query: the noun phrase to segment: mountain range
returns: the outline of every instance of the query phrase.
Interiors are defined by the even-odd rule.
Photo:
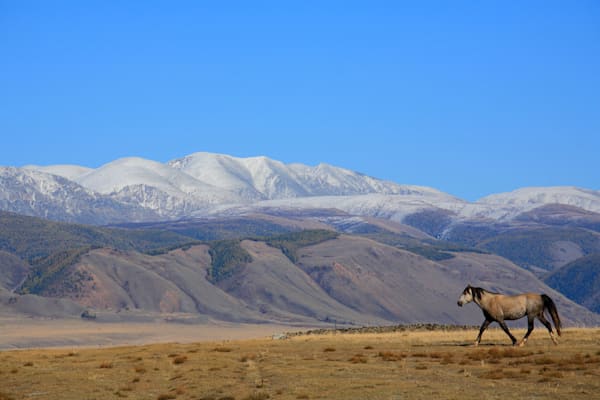
[[[410,215],[427,210],[441,211],[454,221],[471,220],[487,220],[502,221],[511,220],[523,213],[548,204],[561,204],[596,213],[600,212],[600,192],[572,187],[553,187],[523,188],[513,192],[491,195],[474,202],[469,202],[429,187],[400,184],[371,177],[342,168],[321,164],[313,167],[301,164],[287,164],[264,157],[238,158],[221,154],[195,153],[188,156],[164,163],[138,158],[119,159],[95,169],[72,165],[0,167],[0,209],[35,216],[64,221],[97,224],[152,221],[221,215],[242,214],[258,209],[293,208],[297,209],[334,208],[356,215],[380,217],[401,222]]]
[[[265,157],[237,158],[221,154],[197,153],[165,163],[137,158],[122,158],[95,169],[74,165],[0,167],[0,312],[48,316],[78,315],[88,309],[105,318],[149,318],[169,314],[168,318],[217,319],[254,322],[377,324],[395,322],[479,323],[478,310],[457,310],[454,298],[468,282],[503,292],[543,291],[555,298],[570,324],[600,324],[598,289],[595,260],[600,252],[600,192],[576,187],[525,188],[469,202],[432,188],[394,183],[330,165],[285,164]]]

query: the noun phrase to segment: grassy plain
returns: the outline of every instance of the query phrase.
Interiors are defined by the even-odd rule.
[[[545,331],[539,328],[533,332],[527,345],[521,348],[512,347],[504,333],[496,329],[488,329],[479,348],[471,345],[477,332],[473,330],[441,331],[414,331],[383,333],[301,335],[282,340],[267,338],[250,340],[210,341],[195,343],[167,343],[125,347],[13,350],[0,352],[0,399],[183,399],[226,400],[291,399],[462,399],[466,398],[489,399],[524,398],[581,399],[600,398],[600,329],[566,329],[558,346],[553,345]],[[523,335],[523,331],[515,330],[516,335]]]

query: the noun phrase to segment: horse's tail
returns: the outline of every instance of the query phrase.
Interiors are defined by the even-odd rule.
[[[541,295],[544,305],[544,309],[548,311],[551,317],[555,327],[558,335],[561,336],[561,323],[556,306],[552,299],[548,296],[544,294]]]

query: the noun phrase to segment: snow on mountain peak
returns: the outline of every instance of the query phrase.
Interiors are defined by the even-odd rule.
[[[511,204],[520,205],[529,204],[538,205],[557,203],[575,206],[580,206],[584,203],[593,204],[600,200],[600,191],[595,191],[569,186],[556,186],[554,187],[531,187],[521,188],[510,192],[494,194],[478,200],[478,203],[489,204]]]
[[[308,197],[306,196],[354,195],[382,193],[387,194],[415,194],[421,192],[442,193],[431,188],[403,185],[370,177],[350,170],[323,163],[313,167],[298,163],[288,164],[262,156],[245,158],[238,158],[226,155],[200,152],[169,162],[168,165],[204,182],[240,193],[247,201]]]
[[[216,210],[250,209],[254,207],[311,208],[337,208],[352,214],[384,217],[400,221],[407,215],[426,209],[446,210],[457,218],[472,219],[510,219],[522,213],[547,204],[565,204],[600,213],[600,192],[570,187],[524,188],[512,192],[492,195],[470,203],[430,187],[404,185],[371,177],[351,170],[324,163],[313,166],[297,163],[288,164],[263,156],[239,158],[230,155],[199,152],[164,163],[136,157],[120,158],[95,169],[70,165],[32,166],[4,170],[5,179],[0,179],[0,188],[6,191],[5,209],[12,207],[9,198],[19,196],[19,182],[24,181],[33,195],[22,198],[27,201],[44,196],[48,205],[56,192],[67,198],[69,190],[86,190],[87,194],[80,194],[80,198],[97,198],[99,202],[109,199],[118,203],[115,207],[139,218],[159,216],[163,218],[181,218],[192,215],[208,214]],[[115,212],[102,220],[114,218]]]
[[[520,214],[545,205],[554,204],[559,204],[573,206],[586,210],[600,213],[600,191],[596,191],[567,186],[557,186],[555,187],[531,187],[521,188],[510,192],[494,194],[483,198],[473,203],[468,204],[460,211],[460,215],[465,218],[487,218],[499,220],[508,220],[513,218]]]
[[[128,157],[119,159],[106,164],[76,179],[76,181],[82,185],[98,192],[106,194],[119,191],[127,186],[144,185],[154,187],[170,194],[179,195],[185,193],[191,193],[206,185],[190,176],[161,163],[154,161],[136,157]]]
[[[252,183],[252,177],[249,171],[236,158],[226,155],[200,152],[178,159],[170,161],[167,165],[174,169],[185,173],[199,181],[218,187],[238,193],[249,200],[256,200],[262,197],[260,193],[253,188]]]
[[[46,173],[63,177],[70,180],[74,180],[92,171],[92,168],[75,165],[54,165],[46,166],[28,165],[21,168],[28,170],[38,171]]]

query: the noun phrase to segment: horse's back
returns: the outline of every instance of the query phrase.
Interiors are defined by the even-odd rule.
[[[519,304],[523,309],[524,313],[521,317],[525,315],[537,314],[543,310],[544,305],[543,300],[540,294],[536,293],[524,293],[519,295],[509,296],[514,298],[515,303]]]
[[[534,312],[537,312],[540,304],[542,304],[540,295],[533,293],[523,293],[525,294],[511,295],[500,295],[496,296],[496,303],[501,308],[504,319],[511,320],[522,318],[527,314]]]

